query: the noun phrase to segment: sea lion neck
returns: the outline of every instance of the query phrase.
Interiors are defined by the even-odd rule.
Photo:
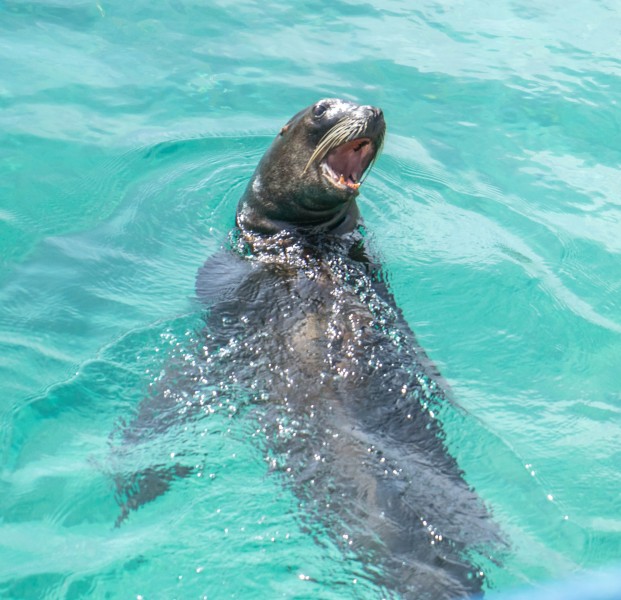
[[[380,109],[337,99],[323,99],[299,112],[285,124],[259,163],[238,205],[237,224],[242,230],[262,234],[274,234],[284,230],[295,230],[301,233],[314,232],[346,233],[354,230],[360,221],[356,200],[363,177],[374,161],[382,146],[385,130],[384,118]]]

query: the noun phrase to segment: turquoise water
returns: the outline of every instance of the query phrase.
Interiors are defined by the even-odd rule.
[[[399,306],[466,412],[446,416],[448,445],[511,542],[502,563],[486,569],[487,588],[495,592],[609,564],[621,560],[621,457],[618,441],[621,430],[621,223],[620,178],[621,21],[615,4],[606,2],[418,2],[194,2],[0,1],[0,596],[4,598],[377,598],[382,592],[339,536],[316,524],[287,486],[270,471],[242,406],[228,401],[178,439],[156,438],[143,456],[115,454],[113,440],[120,420],[129,418],[169,364],[184,360],[200,326],[200,310],[193,298],[196,271],[225,241],[241,191],[271,138],[294,112],[323,96],[340,96],[383,107],[389,128],[384,151],[363,188],[360,204],[372,242],[381,255]],[[169,454],[179,444],[195,455],[197,470],[115,528],[119,509],[111,474]]]

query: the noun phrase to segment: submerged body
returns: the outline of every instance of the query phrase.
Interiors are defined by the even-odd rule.
[[[482,590],[480,568],[471,562],[466,554],[494,542],[496,533],[481,499],[467,486],[454,459],[447,453],[437,414],[446,400],[429,363],[395,306],[375,266],[348,255],[358,249],[359,240],[319,238],[314,246],[309,239],[274,237],[274,254],[219,256],[205,266],[198,279],[199,294],[210,306],[208,330],[217,333],[229,363],[239,366],[234,373],[240,385],[255,385],[265,407],[261,425],[265,436],[264,445],[275,469],[283,474],[306,504],[305,511],[322,521],[367,563],[379,583],[410,599],[456,599]],[[228,271],[227,287],[217,289],[213,275]]]
[[[306,506],[309,517],[321,519],[369,565],[369,573],[388,589],[407,597],[422,599],[458,598],[481,591],[482,578],[472,555],[498,540],[495,527],[480,499],[467,485],[455,460],[446,450],[437,412],[447,402],[440,379],[395,304],[378,265],[368,257],[355,200],[363,176],[381,148],[385,127],[381,110],[327,98],[297,114],[285,125],[260,163],[239,205],[231,247],[208,260],[198,274],[197,295],[207,307],[205,335],[218,353],[220,368],[229,369],[237,384],[254,390],[264,410],[256,413],[265,434],[265,448],[274,468],[284,474]],[[124,512],[160,494],[172,478],[184,473],[168,470],[154,490],[134,495]],[[157,411],[146,409],[143,418]]]

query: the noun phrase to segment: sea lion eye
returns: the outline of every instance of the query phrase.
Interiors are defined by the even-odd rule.
[[[327,106],[324,104],[317,104],[313,109],[313,116],[317,118],[319,118],[323,116],[327,110]]]

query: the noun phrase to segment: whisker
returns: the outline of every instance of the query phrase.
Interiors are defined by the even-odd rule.
[[[321,139],[318,144],[305,167],[303,173],[307,171],[311,164],[317,160],[321,160],[333,149],[347,142],[357,138],[364,132],[366,125],[366,121],[354,121],[346,117],[337,122]],[[376,142],[375,154],[369,167],[374,163],[383,145],[384,137],[383,134]],[[367,168],[365,178],[369,171],[371,170]]]
[[[317,159],[322,159],[329,151],[350,140],[355,138],[364,128],[363,124],[356,123],[345,117],[335,124],[323,137],[318,144],[315,150],[311,156],[303,172],[306,172],[310,165]]]

